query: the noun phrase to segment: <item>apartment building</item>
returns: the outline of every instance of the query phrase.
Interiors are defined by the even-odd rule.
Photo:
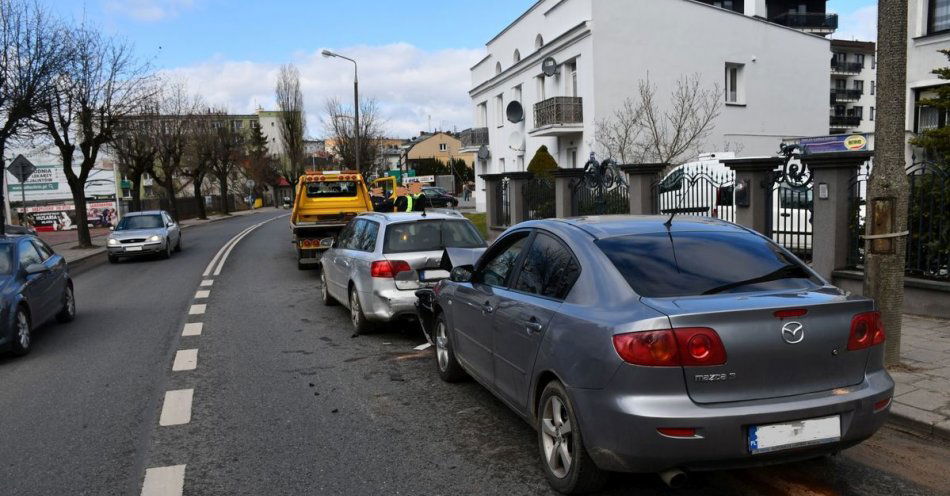
[[[833,30],[824,9],[824,2],[747,0],[719,1],[672,0],[540,0],[487,43],[487,55],[471,69],[471,90],[475,127],[460,134],[463,151],[478,152],[476,175],[526,170],[526,164],[540,146],[545,144],[562,168],[582,167],[590,153],[595,150],[596,123],[612,115],[627,98],[635,98],[639,81],[647,79],[659,89],[657,94],[665,103],[669,91],[683,76],[698,75],[704,86],[723,89],[723,108],[704,151],[734,146],[747,156],[775,153],[783,137],[812,136],[827,132],[829,41],[820,35]],[[484,183],[479,179],[476,189],[478,208],[485,208]]]
[[[837,40],[832,40],[830,111],[829,126],[829,134],[860,133],[872,133],[874,129],[874,122],[876,110],[876,46],[875,42]]]
[[[938,51],[950,48],[950,0],[908,0],[909,11],[907,81],[907,131],[916,133],[929,129],[946,126],[948,122],[948,115],[935,108],[920,105],[920,99],[933,96],[935,88],[947,84],[931,72],[936,68],[950,66],[947,57]]]
[[[436,159],[446,163],[458,159],[465,161],[467,165],[473,166],[475,158],[475,153],[470,151],[466,152],[460,151],[462,147],[461,140],[452,134],[444,132],[436,132],[434,133],[424,133],[412,140],[406,154],[408,160],[429,159]]]

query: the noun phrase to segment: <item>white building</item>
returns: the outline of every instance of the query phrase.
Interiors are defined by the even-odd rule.
[[[876,51],[874,42],[839,40],[832,40],[830,117],[829,130],[830,134],[859,133],[873,133],[876,108]]]
[[[918,104],[919,100],[933,95],[933,89],[948,82],[940,79],[931,72],[937,68],[950,66],[947,57],[938,51],[942,49],[950,49],[950,0],[908,0],[909,11],[907,81],[907,131],[915,133],[931,128],[947,126],[948,116],[940,113],[936,108],[923,107]]]
[[[486,146],[489,158],[477,160],[476,175],[523,170],[540,145],[546,145],[562,168],[582,167],[594,145],[595,123],[613,114],[627,98],[636,97],[638,82],[647,78],[658,88],[658,96],[665,101],[671,87],[684,76],[697,74],[708,87],[725,84],[724,105],[706,149],[714,150],[737,144],[743,155],[775,154],[783,137],[810,136],[826,133],[829,87],[828,69],[830,48],[828,39],[778,24],[809,23],[812,15],[820,16],[819,29],[827,21],[820,1],[821,12],[789,12],[786,4],[803,2],[753,0],[741,1],[647,0],[541,0],[487,43],[487,56],[471,68],[475,129],[465,142],[467,152]],[[506,109],[513,100],[522,103],[525,119],[512,123],[506,117]],[[550,57],[554,59],[558,73],[548,78],[542,71],[542,62]],[[485,209],[484,183],[477,180],[477,209]],[[486,144],[477,136],[487,136]]]

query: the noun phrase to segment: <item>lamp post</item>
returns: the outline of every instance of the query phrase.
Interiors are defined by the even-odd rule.
[[[360,159],[361,151],[361,133],[359,117],[359,104],[358,81],[358,66],[355,60],[328,50],[322,50],[322,55],[327,58],[337,57],[354,63],[354,109],[355,141],[355,155],[356,167],[359,172],[362,172]]]

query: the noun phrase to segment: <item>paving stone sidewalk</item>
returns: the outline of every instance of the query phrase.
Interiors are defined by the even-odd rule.
[[[901,366],[891,368],[890,372],[896,383],[895,396],[891,412],[895,422],[904,424],[918,431],[950,440],[950,320],[904,315],[901,348],[902,361]]]

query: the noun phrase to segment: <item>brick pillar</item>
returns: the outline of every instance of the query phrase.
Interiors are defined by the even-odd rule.
[[[479,176],[485,181],[486,203],[486,225],[490,227],[494,226],[496,218],[498,214],[498,204],[499,198],[497,198],[496,187],[497,183],[502,180],[503,176],[502,174],[486,174]]]
[[[761,157],[759,158],[745,158],[720,160],[723,164],[736,172],[736,183],[737,201],[740,194],[739,188],[748,188],[748,206],[741,206],[736,201],[735,216],[735,223],[750,228],[760,233],[766,234],[768,207],[768,203],[772,201],[771,194],[771,178],[772,172],[779,168],[784,162],[783,157]]]
[[[561,218],[569,217],[573,216],[572,207],[572,195],[571,184],[572,180],[579,181],[583,175],[583,169],[559,169],[551,173],[555,179],[555,189],[556,217]]]
[[[849,218],[850,210],[849,205],[851,182],[858,168],[873,156],[873,152],[844,152],[842,153],[822,153],[802,156],[802,161],[811,171],[814,203],[814,213],[812,219],[812,238],[813,256],[812,267],[823,277],[830,281],[833,271],[846,265],[850,239]]]
[[[651,215],[657,213],[656,197],[653,188],[654,184],[662,171],[669,167],[670,164],[658,163],[638,164],[620,165],[620,169],[625,173],[628,186],[628,192],[631,215]]]
[[[505,174],[509,180],[509,209],[512,226],[527,220],[527,206],[524,199],[523,190],[523,186],[533,178],[533,174],[529,172],[513,172]]]

